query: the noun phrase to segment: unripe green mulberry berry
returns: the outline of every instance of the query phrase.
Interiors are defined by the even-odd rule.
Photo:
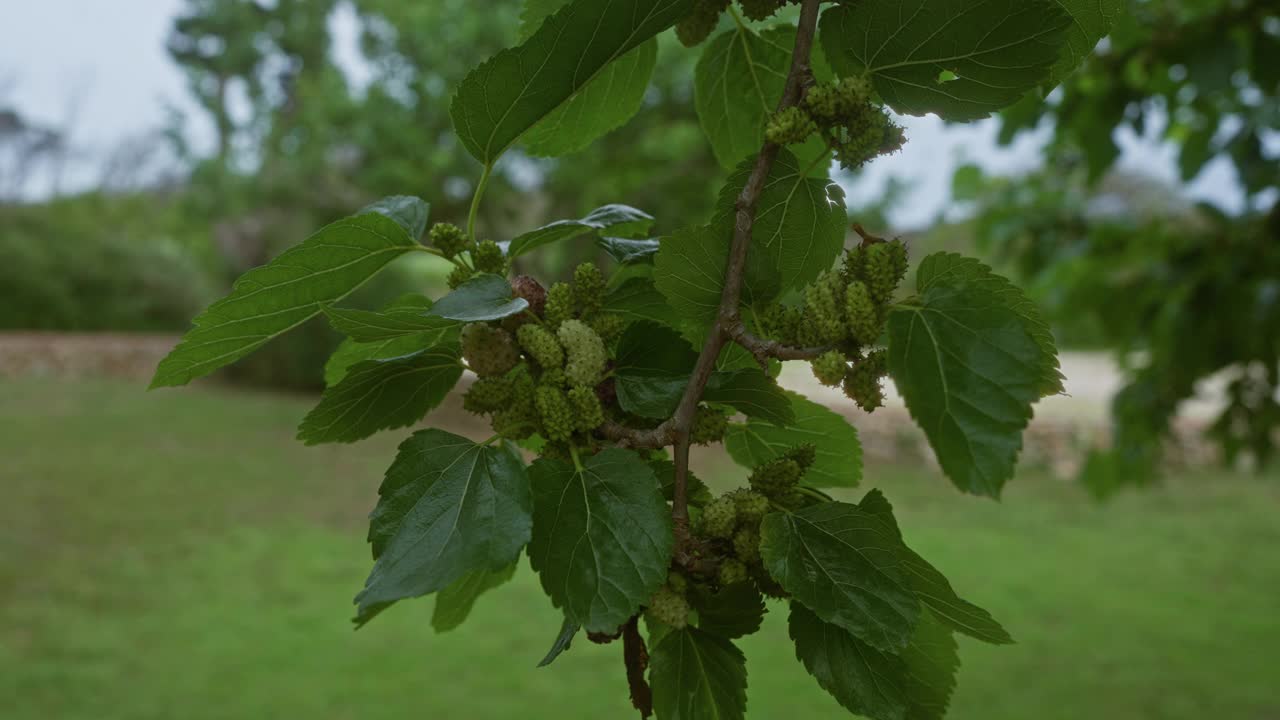
[[[544,327],[534,324],[528,324],[519,328],[517,335],[520,347],[544,370],[563,368],[564,362],[564,352],[555,336]]]
[[[800,466],[802,473],[807,471],[812,466],[816,459],[816,445],[809,443],[805,443],[792,446],[785,451],[781,456],[794,461]]]
[[[452,258],[461,252],[470,249],[471,243],[463,230],[455,225],[447,223],[436,223],[429,232],[429,243],[438,249],[446,258]]]
[[[733,540],[735,555],[745,563],[752,564],[760,562],[760,543],[761,537],[758,527],[741,527],[734,533]]]
[[[866,104],[862,110],[846,119],[841,140],[836,149],[836,159],[845,169],[855,169],[881,154],[885,139],[885,135],[891,124],[889,118],[882,109]]]
[[[840,276],[833,272],[826,272],[806,289],[806,298],[801,335],[806,345],[833,345],[842,342],[847,334],[843,317],[842,304],[843,286]]]
[[[507,270],[505,257],[499,245],[491,240],[485,240],[477,245],[472,254],[473,263],[477,272],[505,275]]]
[[[606,282],[600,270],[595,264],[588,262],[578,265],[574,273],[574,286],[573,290],[580,317],[590,317],[599,311],[603,304]]]
[[[450,289],[456,289],[474,276],[474,272],[469,268],[461,266],[456,266],[451,272],[447,279],[447,283]]]
[[[811,362],[811,367],[816,378],[824,385],[835,387],[840,385],[843,380],[847,370],[847,364],[844,354],[836,349],[823,354]]]
[[[868,289],[872,298],[882,304],[890,299],[906,269],[905,248],[900,242],[875,243],[866,249],[864,270]]]
[[[681,43],[686,47],[693,47],[704,41],[714,30],[718,23],[720,15],[728,8],[732,0],[695,0],[695,4],[689,14],[679,21],[676,26],[676,34]]]
[[[593,388],[582,386],[570,388],[567,394],[570,403],[575,413],[576,428],[581,431],[590,432],[604,423],[604,414],[600,401]]]
[[[565,372],[563,368],[552,368],[543,370],[538,379],[538,384],[543,385],[560,388],[564,388],[568,385],[568,381]]]
[[[737,512],[739,526],[757,527],[771,507],[768,498],[757,492],[743,488],[732,492]]]
[[[558,328],[561,323],[574,317],[575,300],[572,286],[559,282],[553,284],[548,292],[544,316],[546,324],[553,329]]]
[[[570,385],[593,387],[601,381],[608,358],[603,342],[599,336],[586,324],[579,320],[571,319],[562,323],[557,332],[557,336],[566,353],[567,361],[565,372]]]
[[[751,487],[758,492],[774,499],[785,497],[798,483],[803,474],[804,470],[795,460],[783,456],[767,462],[755,468],[749,479]]]
[[[883,350],[877,350],[862,360],[854,363],[846,377],[843,386],[844,393],[864,410],[870,413],[883,405],[884,397],[881,381],[887,371],[887,353]]]
[[[542,423],[544,434],[549,441],[561,441],[568,440],[572,435],[576,425],[573,409],[563,390],[556,387],[545,385],[539,385],[535,392],[535,404]]]
[[[661,623],[677,629],[684,629],[687,625],[690,607],[685,596],[677,592],[667,585],[662,585],[648,602],[647,606],[649,615],[654,619]]]
[[[846,288],[844,309],[850,335],[859,345],[872,345],[878,340],[883,328],[881,313],[873,299],[866,283],[860,280],[853,280]]]
[[[750,19],[758,21],[767,19],[775,14],[783,4],[782,0],[738,0],[739,4],[742,9],[744,15]]]
[[[474,323],[464,326],[461,335],[462,356],[471,370],[481,377],[497,376],[507,373],[520,362],[519,352],[511,335],[504,330],[481,323]]]
[[[782,145],[801,144],[819,129],[807,113],[797,107],[789,107],[771,117],[766,127],[765,137],[771,143]]]
[[[690,438],[693,443],[701,445],[708,445],[722,441],[728,426],[728,416],[723,412],[704,405],[698,407],[692,424]]]
[[[762,328],[767,336],[787,345],[803,345],[802,338],[804,334],[801,330],[803,326],[803,307],[787,306],[779,303],[769,306],[761,317]]]
[[[732,558],[728,558],[721,562],[718,571],[718,581],[720,585],[727,586],[746,581],[749,577],[748,572],[747,565],[740,560]]]
[[[687,579],[680,573],[674,570],[671,570],[666,581],[666,585],[678,594],[683,595],[687,594],[688,584]]]
[[[480,377],[469,387],[463,397],[463,406],[466,411],[478,414],[487,414],[505,409],[510,405],[512,388],[509,380],[505,377]]]
[[[589,322],[590,326],[601,338],[607,344],[611,343],[619,338],[628,326],[625,318],[619,315],[606,313],[597,313]]]
[[[737,521],[737,509],[733,499],[727,496],[722,496],[709,503],[703,511],[702,520],[702,530],[707,537],[728,539],[732,537]]]

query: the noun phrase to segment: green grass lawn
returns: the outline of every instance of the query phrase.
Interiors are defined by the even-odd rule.
[[[292,442],[293,427],[309,405],[308,399],[208,387],[148,394],[120,383],[0,382],[0,716],[8,719],[281,718],[627,718],[619,647],[577,643],[550,668],[535,668],[559,628],[559,618],[526,568],[513,583],[482,598],[468,625],[440,636],[429,628],[430,601],[403,602],[357,633],[350,628],[351,602],[370,565],[361,523],[402,432],[354,446],[306,448]],[[1262,719],[1280,717],[1280,480],[1204,473],[1098,507],[1071,485],[1032,476],[1018,479],[1000,504],[959,495],[930,470],[870,467],[866,487],[880,486],[895,503],[909,543],[950,576],[960,593],[992,611],[1020,641],[1016,646],[993,648],[962,639],[963,666],[951,718],[987,719]],[[749,659],[751,717],[804,720],[845,717],[796,664],[786,637],[783,607],[774,606],[764,633],[743,644]],[[712,461],[703,474],[723,475],[724,463]]]

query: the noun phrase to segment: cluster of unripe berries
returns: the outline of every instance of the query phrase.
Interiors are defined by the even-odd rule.
[[[829,271],[805,288],[803,303],[796,305],[775,304],[767,309],[762,319],[766,334],[785,344],[800,347],[831,347],[810,363],[816,378],[825,385],[839,387],[864,410],[871,411],[883,405],[882,377],[887,373],[887,355],[883,349],[873,349],[883,331],[892,297],[908,266],[907,249],[900,240],[862,244],[847,252],[841,269]]]
[[[789,449],[781,455],[756,467],[749,478],[750,487],[736,489],[713,499],[703,507],[694,527],[694,532],[718,558],[716,577],[704,580],[710,586],[723,587],[752,581],[761,592],[772,597],[785,597],[785,592],[769,575],[763,565],[760,553],[760,523],[772,507],[795,508],[811,503],[811,497],[797,489],[801,480],[816,458],[814,445],[801,445]],[[688,594],[690,580],[673,569],[665,583],[648,602],[647,611],[652,618],[672,627],[681,628],[686,626],[690,609]]]
[[[766,139],[773,143],[783,145],[803,143],[811,136],[818,135],[835,151],[836,158],[844,168],[855,169],[878,156],[900,150],[905,140],[902,128],[893,123],[884,108],[872,102],[872,88],[865,78],[851,77],[834,82],[817,84],[808,89],[800,105],[787,108],[773,116],[766,127]]]
[[[606,284],[598,268],[587,262],[576,269],[574,283],[556,283],[547,291],[533,279],[523,275],[512,280],[513,293],[529,302],[526,312],[494,323],[471,323],[464,327],[461,335],[463,359],[478,377],[463,397],[465,410],[489,416],[494,431],[506,439],[520,441],[537,434],[549,442],[544,453],[566,454],[571,441],[589,445],[591,432],[605,422],[604,382],[609,356],[606,345],[621,329],[615,319],[600,312]]]
[[[732,5],[732,0],[696,0],[689,14],[676,24],[676,32],[679,39],[686,47],[692,47],[701,43],[715,30],[721,15]],[[774,15],[786,4],[796,4],[800,0],[737,0],[744,16],[752,20],[764,20]]]
[[[476,243],[458,226],[447,223],[438,223],[432,227],[429,233],[429,243],[445,257],[455,262],[455,267],[448,279],[449,288],[456,288],[477,274],[487,273],[505,276],[509,269],[509,263],[501,247],[490,239]]]

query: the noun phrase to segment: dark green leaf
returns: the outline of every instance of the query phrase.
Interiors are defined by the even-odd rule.
[[[796,32],[793,26],[771,28],[759,34],[740,24],[707,42],[696,68],[694,82],[696,112],[720,165],[733,169],[740,161],[758,152],[764,141],[764,131],[781,98],[787,74],[790,68]],[[802,148],[797,147],[806,168],[819,156],[830,157],[825,144],[814,138]],[[817,168],[825,172],[826,163]]]
[[[604,311],[622,316],[632,321],[651,321],[662,325],[673,326],[678,323],[679,319],[675,312],[668,304],[664,296],[659,292],[650,278],[635,277],[628,280],[610,291],[605,298]]]
[[[444,632],[455,629],[466,620],[479,596],[488,591],[504,584],[513,578],[518,566],[518,562],[513,562],[504,568],[495,571],[484,568],[470,571],[444,589],[438,592],[431,622],[436,632]]]
[[[1065,32],[1073,21],[1055,0],[867,0],[830,8],[821,19],[821,44],[832,66],[840,76],[870,75],[879,94],[896,112],[913,115],[935,113],[945,119],[956,121],[979,119],[1016,102],[1026,92],[1047,80],[1066,42]]]
[[[862,456],[857,430],[838,414],[795,393],[786,392],[794,414],[794,422],[781,427],[753,420],[744,425],[732,424],[725,438],[726,447],[733,459],[745,467],[754,467],[778,456],[795,445],[812,444],[816,449],[816,460],[805,476],[805,483],[817,487],[855,487],[861,479]]]
[[[380,501],[370,516],[369,538],[376,562],[363,590],[356,598],[359,608],[357,622],[363,623],[396,600],[424,595],[444,588],[474,570],[499,571],[513,562],[531,535],[530,497],[525,469],[517,459],[500,448],[488,447],[434,428],[416,433],[403,443],[380,488]]]
[[[672,547],[671,513],[651,468],[634,452],[614,448],[584,459],[580,470],[565,462],[542,458],[533,463],[530,473],[534,500],[534,529],[529,551],[532,567],[538,572],[544,589],[565,615],[590,632],[613,632],[639,609],[666,579]]]
[[[930,257],[918,276],[920,294],[892,311],[888,321],[890,371],[914,420],[922,427],[945,473],[964,491],[996,497],[1012,474],[1021,445],[1021,434],[1032,415],[1031,406],[1040,396],[1045,384],[1044,348],[1028,330],[1014,296],[993,289],[984,276],[963,273],[964,265],[954,264],[952,272],[929,272]]]
[[[661,488],[664,499],[669,502],[673,501],[674,495],[675,469],[674,463],[668,459],[649,460],[649,465],[653,470]],[[704,506],[712,500],[712,494],[704,482],[691,472],[689,471],[686,484],[687,497],[690,504],[696,506]]]
[[[912,588],[923,605],[928,608],[937,619],[951,628],[981,641],[993,644],[1009,644],[1014,641],[1009,634],[987,611],[960,598],[942,573],[903,543],[898,550]],[[857,505],[863,511],[880,519],[891,532],[901,540],[901,534],[890,503],[879,490],[871,490]]]
[[[792,513],[771,513],[762,522],[761,554],[767,570],[792,596],[824,620],[849,630],[855,637],[880,650],[895,652],[906,646],[921,610],[898,552],[901,542],[877,518],[843,502],[819,503]]]
[[[734,639],[755,633],[761,626],[766,610],[763,596],[752,582],[743,582],[720,588],[718,592],[713,592],[704,586],[694,586],[691,596],[692,607],[698,612],[698,627],[702,630],[727,639]]]
[[[651,262],[657,253],[661,243],[655,239],[629,239],[613,237],[603,237],[598,240],[597,244],[611,256],[617,263],[626,264],[641,262]]]
[[[657,39],[651,39],[609,64],[568,101],[533,127],[524,137],[525,151],[534,156],[557,156],[572,153],[582,149],[601,136],[623,125],[640,109],[656,63],[658,47]],[[529,0],[521,17],[521,41],[533,34],[546,17],[567,4],[569,0]]]
[[[906,692],[908,701],[907,720],[941,720],[945,717],[955,685],[955,677],[960,665],[958,647],[952,632],[928,612],[923,612],[911,642],[901,656],[907,667]]]
[[[654,284],[666,299],[668,304],[687,325],[696,330],[694,337],[702,337],[715,320],[719,308],[733,227],[724,216],[708,224],[685,228],[660,239],[660,249],[655,260]]]
[[[790,635],[795,644],[796,656],[821,687],[852,713],[879,720],[900,720],[906,717],[908,686],[906,663],[898,656],[880,651],[861,641],[839,626],[825,622],[801,604],[792,601],[789,622]]]
[[[400,358],[362,361],[350,367],[337,384],[326,389],[319,404],[303,419],[297,437],[309,445],[331,442],[353,442],[370,436],[380,430],[404,427],[417,422],[446,397],[461,375],[460,348],[456,343],[438,345]]]
[[[528,307],[528,303],[524,298],[514,297],[512,287],[506,278],[490,274],[483,274],[469,280],[435,303],[430,314],[443,318],[468,322],[476,322],[496,320],[522,312]]]
[[[775,380],[758,368],[729,371],[717,371],[712,374],[702,396],[705,401],[727,405],[750,417],[778,426],[787,426],[795,422],[796,418],[788,393],[780,388]]]
[[[654,709],[658,720],[740,720],[745,717],[746,701],[746,669],[744,655],[728,640],[692,627],[669,631],[655,646],[651,654],[650,682],[653,690]]]
[[[802,287],[830,269],[844,246],[847,221],[843,190],[823,174],[816,176],[806,170],[794,154],[785,149],[779,152],[758,200],[744,282],[744,291],[749,300],[766,300],[781,292]],[[722,189],[717,208],[725,219],[719,221],[730,226],[735,204],[753,169],[754,158],[741,164]]]
[[[560,630],[552,646],[542,660],[538,663],[538,667],[544,667],[549,665],[565,651],[570,648],[572,640],[580,630],[580,625],[566,617],[563,622]]]
[[[575,96],[607,66],[667,28],[688,13],[694,0],[619,0],[603,3],[593,0],[576,0],[551,16],[520,46],[499,52],[470,73],[461,83],[450,110],[455,128],[467,151],[488,167],[515,141]]]
[[[358,342],[362,343],[384,341],[406,336],[427,333],[439,336],[459,325],[454,321],[432,316],[427,314],[431,306],[429,301],[423,306],[402,305],[388,310],[370,311],[326,307],[324,311],[334,329]]]
[[[360,342],[350,338],[344,340],[325,363],[325,385],[330,388],[340,382],[350,367],[362,361],[403,357],[432,347],[438,344],[457,343],[460,324],[450,322],[449,326],[419,334],[368,342]],[[381,312],[392,313],[406,312],[425,314],[432,304],[430,299],[416,294],[407,294],[383,307]]]
[[[402,254],[415,248],[429,207],[417,198],[400,197],[383,200],[353,216],[331,224],[263,266],[249,271],[236,281],[230,294],[209,307],[192,321],[194,326],[159,365],[150,387],[179,386],[241,358],[320,313],[323,307],[341,300]]]
[[[1098,42],[1107,35],[1114,21],[1124,9],[1124,0],[1052,0],[1057,5],[1071,17],[1071,24],[1067,30],[1063,47],[1045,86],[1051,89],[1073,72],[1094,49]]]
[[[508,254],[513,259],[545,245],[592,233],[608,232],[615,235],[645,234],[652,226],[654,218],[641,210],[624,205],[612,204],[596,209],[583,218],[574,220],[561,220],[536,229],[516,237],[509,243]]]

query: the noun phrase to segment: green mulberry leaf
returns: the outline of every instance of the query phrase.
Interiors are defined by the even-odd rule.
[[[660,248],[655,259],[654,283],[669,305],[691,330],[690,335],[695,338],[703,337],[714,322],[719,308],[733,229],[728,216],[722,215],[711,223],[684,228],[660,239]]]
[[[612,632],[633,615],[666,579],[672,548],[672,525],[670,512],[652,470],[635,452],[611,448],[583,460],[581,468],[561,461],[541,458],[530,467],[535,521],[528,554],[546,592],[573,622],[592,632]]]
[[[404,302],[392,308],[379,311],[371,311],[326,307],[324,311],[335,330],[360,343],[385,341],[410,335],[430,334],[443,337],[450,329],[459,327],[459,322],[429,315],[431,304],[429,300],[422,298],[426,303]]]
[[[690,599],[693,607],[697,612],[699,629],[724,638],[733,639],[753,634],[761,627],[766,610],[763,596],[752,582],[739,582],[713,592],[705,586],[694,586]]]
[[[429,322],[440,324],[434,329],[408,335],[399,336],[375,341],[361,342],[353,338],[346,338],[328,359],[325,366],[325,383],[328,388],[337,385],[353,365],[368,360],[386,360],[405,356],[443,344],[457,344],[461,324],[432,317]],[[403,314],[425,315],[432,305],[431,299],[415,294],[407,294],[382,308],[381,313],[398,315]]]
[[[942,573],[903,543],[898,550],[907,573],[910,585],[923,605],[930,610],[933,616],[952,629],[984,642],[992,644],[1010,644],[1014,641],[1007,631],[985,610],[960,598]],[[901,542],[901,534],[889,502],[879,490],[872,490],[859,502],[858,507],[864,511],[879,518]]]
[[[499,52],[472,71],[462,82],[450,108],[454,126],[466,149],[483,164],[490,167],[507,148],[570,100],[612,63],[666,29],[688,13],[694,0],[575,0],[546,19],[530,37],[519,46]]]
[[[682,629],[671,629],[657,642],[651,653],[650,681],[653,692],[654,709],[658,720],[741,720],[745,718],[747,673],[743,653],[728,640],[693,627]]]
[[[538,668],[548,666],[564,652],[569,649],[574,638],[580,630],[580,625],[566,617],[557,636],[548,652],[538,664]]]
[[[356,598],[359,609],[356,621],[361,625],[396,600],[425,595],[448,587],[473,570],[501,571],[515,561],[531,534],[531,502],[525,470],[520,461],[505,450],[476,443],[441,430],[431,429],[413,434],[402,445],[379,490],[380,500],[370,516],[369,540],[376,562],[363,590]]]
[[[791,63],[796,34],[795,26],[781,26],[768,29],[758,34],[744,25],[739,24],[709,41],[696,65],[694,81],[695,106],[700,122],[718,161],[724,168],[734,168],[744,159],[758,153],[764,141],[765,129],[781,98]],[[821,157],[830,157],[829,151],[821,140],[812,137],[804,146],[793,147],[803,159],[802,165],[808,167]],[[814,63],[816,76],[822,79],[825,62]],[[819,161],[818,170],[825,172],[829,163]]]
[[[1109,33],[1113,23],[1125,9],[1124,0],[1052,0],[1071,17],[1072,22],[1066,33],[1066,40],[1045,86],[1051,89],[1072,73],[1094,49],[1098,42]]]
[[[627,280],[609,291],[605,299],[603,308],[604,312],[619,315],[634,322],[647,321],[671,327],[678,323],[679,319],[675,312],[668,304],[664,296],[659,292],[650,278],[636,277]]]
[[[557,221],[518,236],[510,242],[507,252],[510,257],[515,258],[549,244],[571,239],[589,233],[608,233],[622,236],[647,233],[652,227],[655,218],[643,211],[622,204],[612,204],[598,208],[581,219]]]
[[[965,270],[973,265],[955,264],[950,272],[931,272],[932,257],[925,260],[917,277],[919,294],[893,309],[888,320],[890,372],[913,418],[924,431],[944,472],[962,491],[995,497],[1012,476],[1022,441],[1022,432],[1032,416],[1032,405],[1046,389],[1045,349],[1029,329],[1017,296],[999,289],[987,276]]]
[[[433,628],[437,632],[446,632],[457,628],[467,619],[476,601],[481,595],[510,581],[518,568],[518,562],[514,562],[499,570],[483,568],[471,571],[438,592],[431,622]]]
[[[869,75],[882,99],[897,112],[912,115],[934,113],[947,120],[963,121],[983,118],[1018,101],[1025,92],[1047,81],[1066,42],[1066,32],[1072,20],[1059,3],[1048,0],[864,0],[834,7],[822,14],[820,38],[825,55],[840,76]]]
[[[395,196],[370,206],[353,216],[332,223],[263,266],[251,270],[236,281],[230,294],[210,306],[193,320],[194,327],[160,363],[150,387],[180,386],[248,355],[272,339],[296,327],[320,313],[324,307],[341,300],[370,279],[387,264],[416,247],[428,214],[428,205],[417,198]]]
[[[560,156],[581,150],[598,138],[623,125],[641,108],[657,60],[658,44],[656,39],[650,39],[608,65],[569,100],[529,130],[522,140],[527,153],[537,156]],[[567,4],[569,0],[528,0],[521,18],[521,41],[528,39],[548,16]]]
[[[734,424],[730,426],[725,439],[726,448],[735,461],[745,467],[751,468],[777,457],[796,445],[813,444],[816,450],[815,462],[806,473],[804,483],[816,487],[854,487],[859,484],[862,472],[862,452],[856,429],[838,414],[795,393],[784,392],[792,407],[794,422],[780,426],[752,420],[745,424]]]
[[[500,276],[491,274],[483,274],[469,280],[435,303],[429,312],[437,317],[468,322],[477,322],[497,320],[522,312],[528,308],[528,301],[523,298],[514,296],[512,288],[508,280]]]
[[[824,620],[848,630],[854,637],[880,650],[896,653],[906,646],[920,614],[920,604],[911,588],[898,549],[902,542],[875,517],[852,505],[836,502],[820,503],[792,513],[770,513],[761,525],[761,554],[766,569],[792,596]]]
[[[397,358],[361,361],[347,369],[340,382],[326,389],[319,403],[304,419],[299,427],[298,438],[309,445],[333,442],[354,442],[368,437],[381,430],[403,427],[414,424],[442,402],[461,376],[460,345],[451,342]]]

